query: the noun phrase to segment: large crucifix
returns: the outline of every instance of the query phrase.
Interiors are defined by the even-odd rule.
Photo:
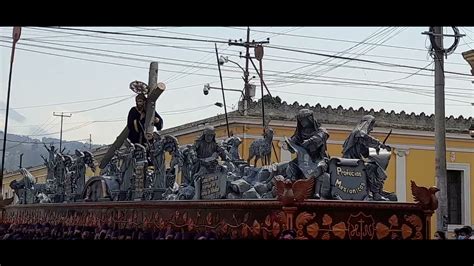
[[[144,131],[145,136],[148,141],[152,139],[154,128],[154,122],[156,101],[166,88],[164,84],[157,82],[158,78],[158,62],[150,62],[149,77],[147,88],[146,116],[145,118]],[[121,147],[128,136],[129,130],[126,125],[125,127],[108,150],[102,159],[99,167],[101,170],[104,169],[114,155],[115,151]]]

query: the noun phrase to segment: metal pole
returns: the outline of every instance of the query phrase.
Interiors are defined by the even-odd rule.
[[[263,71],[262,60],[259,60],[260,74],[261,91],[262,99],[262,116],[263,130],[265,133],[265,117],[264,100],[264,93],[263,86],[264,88],[263,81]]]
[[[59,151],[61,154],[62,150],[62,138],[63,122],[63,115],[61,115],[61,120],[60,135],[60,142]]]
[[[447,231],[447,223],[446,218],[448,214],[447,197],[446,145],[445,138],[445,95],[444,91],[445,87],[444,66],[443,38],[442,33],[442,27],[433,27],[434,33],[440,35],[435,35],[435,41],[437,45],[441,50],[436,50],[434,59],[435,63],[435,141],[435,158],[436,180],[436,186],[440,189],[439,200],[439,206],[437,212],[437,230]]]
[[[245,93],[244,94],[244,115],[245,117],[248,113],[248,107],[249,101],[250,95],[249,97],[250,92],[249,91],[249,63],[250,55],[249,51],[250,45],[249,46],[250,38],[250,27],[247,27],[247,33],[246,46],[245,44],[246,50],[246,55],[245,53],[246,62],[244,76],[244,84],[245,82],[244,89]]]
[[[5,163],[6,144],[7,136],[8,123],[9,109],[10,97],[11,87],[12,73],[16,43],[18,39],[14,40],[12,46],[11,58],[10,63],[10,67],[8,85],[7,95],[6,112],[4,130],[3,144],[2,157],[2,170],[0,174],[0,196],[2,192],[3,183],[3,179],[5,167],[4,163]]]
[[[218,52],[217,45],[215,42],[215,49],[217,61],[218,68],[219,72],[221,87],[222,94],[223,100],[224,109],[225,113],[226,124],[227,132],[228,137],[230,137],[230,132],[229,127],[228,116],[227,112],[225,95],[224,90],[223,81],[222,76],[221,69],[219,61],[219,57]]]

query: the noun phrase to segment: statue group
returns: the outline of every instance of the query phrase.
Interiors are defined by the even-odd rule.
[[[232,136],[219,143],[216,139],[215,128],[207,126],[193,144],[180,146],[176,138],[169,135],[162,136],[156,131],[151,141],[143,145],[139,143],[133,144],[127,139],[121,149],[117,150],[112,158],[99,175],[91,177],[86,183],[86,168],[96,171],[92,152],[76,150],[74,156],[61,154],[54,146],[46,147],[49,157],[43,159],[48,171],[45,184],[37,184],[36,179],[25,169],[20,169],[24,179],[10,183],[21,204],[59,202],[92,201],[177,200],[248,199],[271,198],[277,197],[277,188],[275,184],[277,180],[287,180],[292,183],[301,180],[313,180],[312,198],[324,200],[354,200],[397,201],[396,195],[383,190],[391,148],[371,135],[376,119],[370,115],[364,116],[351,132],[342,147],[342,157],[330,157],[327,151],[327,142],[330,136],[317,120],[313,112],[308,109],[301,109],[296,117],[297,124],[294,134],[289,138],[285,138],[285,148],[297,156],[289,162],[271,164],[271,153],[273,134],[272,128],[266,128],[262,139],[255,140],[250,146],[247,160],[242,159],[239,152],[240,138]],[[182,174],[180,185],[175,181],[178,173]],[[257,166],[257,159],[261,159],[261,166]],[[254,165],[249,164],[254,157]],[[165,161],[166,153],[170,159]]]
[[[86,168],[89,167],[94,173],[95,169],[94,159],[92,153],[88,151],[83,152],[76,150],[74,156],[63,154],[52,145],[49,147],[44,144],[44,146],[48,152],[48,158],[42,157],[47,170],[46,182],[42,184],[37,183],[37,179],[25,168],[19,169],[23,177],[20,181],[15,180],[10,183],[10,187],[14,190],[20,204],[47,203],[53,203],[72,202],[81,200],[82,196],[82,192],[85,186]]]

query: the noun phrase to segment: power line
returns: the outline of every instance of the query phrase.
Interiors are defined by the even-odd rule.
[[[180,49],[184,49],[201,52],[208,53],[213,53],[209,51],[204,51],[196,49],[189,49],[184,47],[168,46],[167,47],[177,48]],[[118,39],[114,39],[124,41],[138,43],[145,43],[147,42],[141,42],[134,40],[135,41],[130,40]],[[454,74],[467,76],[471,77],[471,75],[467,74],[451,72],[446,72],[448,73],[452,73]],[[89,35],[84,35],[86,36],[98,38],[106,38],[108,37]],[[279,49],[283,49],[286,47],[284,46],[278,46],[280,48],[275,48],[276,46],[275,46],[272,48]],[[390,63],[380,62],[376,62],[379,64],[388,64]],[[154,45],[159,46],[163,46],[163,45],[152,43],[151,44]],[[37,29],[40,30],[48,30],[46,29]],[[404,66],[407,67],[414,67],[412,66]],[[306,53],[308,53],[308,51],[303,51]],[[421,49],[419,50],[426,51],[422,49]],[[325,56],[329,56],[331,55],[327,55]],[[393,64],[391,65],[395,65],[397,64]],[[151,43],[147,43],[148,44],[150,44]],[[366,60],[369,61],[371,60]]]
[[[272,45],[274,46],[268,46],[266,47],[277,49],[290,51],[295,52],[304,53],[322,56],[331,57],[342,59],[348,59],[348,57],[344,57],[320,53],[316,53],[308,51],[297,49],[285,48],[285,46],[278,46]],[[373,63],[381,65],[396,67],[404,67],[409,68],[420,69],[419,67],[403,65],[391,63],[372,61],[374,60],[354,59],[352,60],[356,61],[369,63]],[[213,52],[195,49],[191,49],[183,47],[169,46],[165,46],[168,47],[190,50],[195,51],[207,53],[211,53]],[[143,43],[150,44],[150,43],[137,41],[135,40],[128,40],[112,38],[108,39],[112,39],[124,41],[138,43]],[[445,72],[448,73],[471,77],[471,75],[462,73],[452,72]],[[86,35],[86,36],[98,38],[107,38],[107,37],[100,36]],[[151,44],[158,46],[163,46],[163,45],[151,43]],[[43,28],[38,30],[44,30]]]
[[[466,27],[461,27],[464,29],[470,32],[474,33],[474,31],[473,31]]]
[[[379,44],[382,44],[392,38],[397,34],[390,36],[390,34],[394,32],[397,28],[389,28],[378,31],[372,34],[368,37],[357,44],[347,49],[334,55],[341,55],[352,50],[361,48],[363,44],[364,45],[371,46],[367,44],[368,40],[372,39],[376,42],[372,46],[365,50],[361,50],[362,53],[350,58],[354,59],[363,55],[364,55],[371,50],[375,49]],[[326,68],[326,71],[316,76],[321,76],[336,68],[343,66],[349,62],[349,60],[345,60],[342,64],[336,64],[335,66]],[[326,60],[327,63],[336,58],[329,58],[319,61],[322,62]],[[304,73],[309,74],[310,72],[309,70]],[[379,37],[379,40],[374,40]]]
[[[365,87],[368,86],[378,86],[400,91],[400,92],[404,92],[409,93],[425,96],[433,97],[433,95],[431,94],[427,94],[427,92],[423,92],[411,91],[403,88],[391,86],[378,85],[374,84],[368,84],[351,82],[339,81],[340,83],[344,83],[349,84],[353,86],[359,86],[357,87],[363,86],[365,86],[360,88],[363,89],[376,90],[380,90],[380,88],[375,88]],[[329,85],[333,85],[335,84],[321,83],[305,81],[300,81],[302,82],[297,82],[285,83],[285,86],[288,87],[297,84],[310,84]],[[458,100],[447,98],[445,99],[447,100],[470,104],[470,102],[466,101]],[[465,98],[463,95],[461,98]],[[468,106],[470,105],[466,105],[464,106]]]
[[[93,123],[94,122],[87,122],[80,125],[66,129],[62,131],[64,134],[64,132],[68,132],[76,130],[84,127],[89,125]],[[57,134],[61,133],[61,131],[57,131],[59,132],[46,133],[42,134],[28,135],[29,136],[44,136]]]
[[[409,91],[416,91],[428,93],[432,93],[432,90],[426,90],[418,88],[408,87],[406,86],[424,87],[431,88],[428,86],[416,84],[394,83],[389,83],[377,81],[373,81],[357,79],[349,78],[336,77],[332,77],[328,76],[329,77],[313,78],[308,77],[299,81],[283,83],[277,79],[271,80],[278,83],[282,83],[283,87],[285,84],[297,83],[301,83],[308,80],[313,81],[329,82],[335,84],[341,83],[351,85],[360,85],[373,86],[385,88],[392,88],[401,89]],[[466,97],[471,95],[471,93],[465,93],[457,92],[455,93],[447,93],[447,95],[455,96],[459,96]],[[393,86],[394,85],[399,85],[404,87]],[[468,91],[472,91],[473,90],[465,89]],[[387,84],[391,84],[392,86],[386,85]],[[329,83],[325,85],[330,85]]]
[[[432,106],[435,104],[431,103],[409,102],[403,101],[405,102],[393,101],[385,101],[381,100],[365,99],[356,98],[336,97],[324,95],[321,95],[304,93],[290,92],[277,90],[273,90],[273,91],[285,94],[299,95],[306,96],[313,96],[323,98],[339,99],[344,100],[358,101],[369,102],[388,103],[399,104],[420,105],[427,105]],[[454,105],[454,104],[450,106],[469,106],[467,105]]]
[[[122,42],[101,42],[87,41],[65,40],[53,40],[49,42],[58,43],[77,43],[106,45],[141,46],[162,46],[165,44],[163,43],[158,44],[154,43],[146,43],[134,41],[133,40],[117,39],[112,38],[112,40],[119,40]],[[404,57],[389,56],[370,54],[368,55],[366,54],[362,56],[369,57],[387,58],[392,59],[413,61],[426,62],[426,60]],[[304,49],[312,51],[318,51],[322,52],[337,53],[338,51],[322,49],[316,49],[312,48],[295,46],[283,45],[279,45],[279,47],[292,48],[300,49]],[[180,49],[193,48],[209,48],[209,46],[163,46],[167,47]],[[95,36],[84,34],[79,34],[79,36],[85,36],[98,38],[105,39],[111,39],[103,36]],[[465,65],[464,63],[446,62],[446,64],[459,65]],[[200,52],[205,53],[213,53],[208,51],[193,49],[192,51]],[[346,54],[355,55],[361,55],[357,53],[346,52]],[[26,39],[30,41],[36,41],[32,38]],[[11,36],[1,36],[9,39]],[[44,30],[42,29],[33,29],[36,30]],[[266,59],[267,57],[270,55],[266,55]],[[278,57],[277,55],[273,57]],[[129,43],[122,43],[127,42]]]
[[[87,47],[75,45],[59,44],[54,42],[46,41],[31,41],[33,42],[49,44],[59,46],[76,48],[95,51],[103,52],[120,54],[125,55],[130,55],[140,57],[156,59],[162,59],[166,60],[183,62],[190,63],[197,63],[196,61],[186,60],[174,58],[167,57],[163,57],[152,55],[141,54],[119,51],[117,51],[109,49],[101,49],[89,47]],[[28,44],[29,46],[33,46],[41,48],[50,49],[59,49],[48,46],[44,46],[38,45]],[[65,49],[65,51],[70,51],[77,52],[77,50],[73,50]],[[92,53],[94,55],[100,55],[105,56],[107,55]],[[88,52],[83,52],[86,53]]]
[[[83,36],[102,39],[113,40],[132,43],[135,44],[143,44],[160,47],[172,48],[198,52],[205,53],[211,53],[208,51],[204,51],[199,49],[191,48],[187,46],[166,45],[164,44],[159,43],[147,42],[142,41],[125,39],[115,38],[103,36],[99,36],[87,34],[81,34],[77,33],[76,36]],[[54,32],[58,32],[57,30],[53,30],[40,28],[31,28],[31,29],[43,31]]]
[[[168,79],[163,82],[169,81],[167,82],[169,83],[174,82],[178,80],[188,76],[199,71],[199,68],[196,66],[201,62],[195,62],[196,64],[187,68],[183,68],[182,70],[183,72],[187,72],[187,74],[176,74],[172,76]],[[203,61],[204,60],[206,61],[212,58],[212,54],[207,54],[207,55],[200,59],[199,61]],[[226,50],[230,48],[230,46],[229,45],[228,47],[223,50]],[[192,72],[190,72],[190,71],[195,68],[196,70]],[[219,48],[221,48],[220,46]]]
[[[265,55],[266,60],[271,61],[291,63],[306,64],[317,64],[313,61],[300,59],[296,59],[291,57],[279,56],[269,55]],[[356,69],[363,70],[367,70],[385,72],[391,73],[410,74],[412,74],[412,72],[407,72],[395,70],[386,69],[378,68],[374,68],[358,66],[343,65],[337,64],[328,64],[316,63],[321,65],[336,66],[340,66],[346,68]],[[456,80],[471,81],[470,79],[458,77],[448,77],[451,79]],[[414,74],[418,76],[423,76],[432,78],[433,76],[434,75],[419,73]],[[424,60],[418,60],[420,61],[427,62]],[[275,59],[278,58],[282,58],[283,60],[279,59]],[[453,88],[451,87],[446,87],[449,88]]]
[[[142,67],[131,65],[121,63],[117,63],[105,61],[90,59],[89,59],[78,57],[64,55],[51,53],[42,51],[38,51],[24,48],[17,48],[15,49],[26,51],[42,54],[43,54],[60,57],[68,58],[78,60],[107,64],[119,66],[123,66],[141,69],[147,69],[146,67]],[[0,45],[1,47],[5,47],[9,48],[9,46],[4,45]]]
[[[398,29],[398,33],[396,28],[393,29],[387,33],[377,41],[375,42],[377,43],[372,46],[368,45],[368,47],[364,50],[360,52],[362,53],[351,58],[357,58],[364,55],[378,47],[384,43],[385,43],[396,36],[404,30],[405,28]],[[333,67],[327,68],[329,69],[320,74],[317,76],[321,76],[335,69],[343,66],[350,62],[351,61],[347,60],[346,61],[340,64]],[[393,32],[394,34],[390,36]]]
[[[464,30],[463,34],[464,33],[466,37],[468,37],[471,41],[474,41],[474,39],[473,39],[467,34],[466,33]],[[467,43],[463,38],[462,40],[464,41],[465,45],[467,45],[470,49],[474,49],[468,44],[470,43]],[[467,29],[463,27],[462,29],[464,29],[462,30]],[[474,42],[471,42],[473,43],[474,43]]]
[[[58,57],[62,57],[72,59],[93,62],[106,64],[118,66],[122,66],[135,68],[142,69],[147,69],[149,68],[132,65],[120,63],[106,61],[93,59],[89,59],[81,57],[77,57],[60,54],[51,53],[42,51],[33,50],[25,48],[16,48],[17,50],[21,50],[36,53],[50,55]],[[191,74],[193,75],[211,77],[215,77],[215,75],[211,75],[196,73]],[[173,73],[184,73],[179,71],[167,70],[163,69],[159,71]],[[236,77],[231,77],[227,76],[226,78],[239,79],[241,78]],[[11,47],[4,45],[0,45],[0,47],[4,47],[9,48]]]
[[[19,49],[26,50],[34,52],[38,52],[39,51],[25,49],[21,48],[16,48]],[[90,61],[89,59],[79,58],[74,58],[74,59]],[[213,75],[197,74],[194,75],[209,76],[213,77]],[[62,56],[64,55],[60,55],[48,53],[45,54],[49,54],[58,56]],[[116,64],[114,63],[106,62],[102,61],[99,61],[100,62],[112,64]],[[269,74],[266,75],[269,76],[273,76],[275,75]],[[64,57],[71,58],[68,56],[64,56]],[[175,71],[168,71],[171,72],[177,72]],[[93,61],[97,61],[99,60],[91,60]],[[371,85],[376,85],[374,84],[368,84]],[[421,85],[415,85],[418,86],[423,86]],[[286,73],[284,72],[279,72],[282,73]],[[42,53],[44,52],[40,52],[38,53]],[[364,84],[360,84],[358,85],[362,85]],[[401,84],[404,85],[406,84]],[[401,88],[396,88],[399,89]],[[139,68],[141,68],[140,66]],[[237,77],[236,79],[238,79]]]
[[[54,106],[65,104],[72,104],[88,102],[100,101],[104,100],[128,97],[133,96],[131,95],[120,95],[122,96],[107,97],[103,98],[99,98],[83,100],[76,101],[62,102],[54,103],[39,105],[26,106],[18,107],[12,107],[11,109],[17,110],[24,109],[28,109],[45,107]],[[5,110],[5,108],[1,108],[0,110]]]
[[[179,73],[187,75],[192,75],[209,76],[213,77],[213,75],[209,75],[203,74],[193,73],[178,71],[164,70],[160,70],[166,72]],[[270,70],[268,70],[268,72],[273,73],[277,73],[288,74],[292,72],[290,71],[286,71],[282,72]],[[64,49],[65,51],[89,54],[86,52],[68,49]],[[128,58],[118,57],[124,59],[132,60],[145,61],[140,59],[132,58]],[[110,55],[106,55],[94,53],[88,53],[90,54],[98,56],[108,56]],[[209,67],[201,67],[201,69],[207,69],[212,70],[215,68]],[[40,47],[50,49],[57,49],[55,48],[45,46],[38,46]],[[301,76],[305,75],[304,74],[296,73],[291,76],[291,77],[300,75]],[[190,65],[182,64],[175,64],[171,63],[169,64],[176,65],[184,66],[188,66]],[[238,71],[225,70],[223,70],[228,72],[239,73]],[[468,89],[449,87],[453,89],[467,90]],[[83,60],[87,60],[89,59],[80,58],[76,58],[75,59]],[[417,68],[415,69],[421,70],[425,70],[425,68]],[[89,49],[93,49],[94,48],[88,48],[78,46],[81,48]],[[186,60],[182,60],[182,61],[193,62],[193,61]],[[95,49],[96,50],[100,50],[104,51],[106,50],[99,49]],[[403,85],[412,85],[410,84],[400,84]],[[38,52],[35,50],[27,50],[30,51],[34,51]],[[199,62],[199,63],[204,64],[206,63]],[[240,79],[236,77],[235,79]],[[19,48],[17,49],[21,49],[23,48]],[[272,76],[271,74],[268,75]],[[29,45],[31,44],[26,44]],[[32,45],[35,46],[37,45]],[[113,64],[115,63],[110,63]]]
[[[317,78],[313,78],[313,76],[311,75],[305,74],[301,74],[297,73],[296,76],[301,76],[301,80],[327,81],[327,79],[341,80],[358,81],[367,82],[371,82],[373,83],[369,85],[375,85],[375,84],[379,85],[383,83],[387,83],[388,82],[381,81],[361,80],[363,79],[346,78],[333,76],[329,76]],[[419,87],[432,88],[432,86],[416,84],[414,84],[400,83],[392,82],[388,84],[390,84],[404,86],[410,86]],[[283,79],[288,72],[284,71],[272,71],[268,70],[267,72],[272,72],[278,74],[267,74],[267,76],[278,77],[283,77]],[[460,88],[452,87],[453,90],[468,91],[472,91],[472,89]]]
[[[157,58],[161,59],[178,61],[185,62],[189,62],[193,63],[204,64],[206,63],[187,60],[174,59],[174,58],[161,57],[131,53],[121,52],[117,51],[102,49],[93,48],[80,46],[74,45],[69,45],[57,44],[50,42],[42,42],[40,43],[45,43],[69,47],[73,47],[83,49],[93,50],[97,51],[106,52],[113,52],[118,54],[122,54],[138,56],[142,57]],[[39,46],[35,46],[37,47],[49,49],[54,49],[51,47]],[[231,66],[231,68],[235,68],[237,67]],[[212,64],[205,64],[207,65],[214,65]],[[71,51],[72,53],[72,50],[68,50],[66,51]],[[277,60],[280,61],[285,61],[283,60]],[[101,56],[106,56],[102,54]],[[73,51],[76,52],[80,52],[78,51]],[[95,54],[93,55],[97,55],[99,54]],[[316,63],[311,63],[314,64]]]
[[[55,45],[80,48],[81,49],[87,49],[106,52],[111,52],[121,54],[135,55],[137,56],[146,57],[150,55],[145,55],[115,51],[111,50],[99,49],[87,47],[71,45],[66,45],[58,44],[50,42],[42,42],[47,43]],[[338,64],[340,65],[331,65],[334,66],[361,69],[379,71],[398,73],[413,74],[411,73],[384,69],[370,68],[357,66],[349,66]],[[160,57],[152,56],[152,58],[158,58],[177,61],[188,62],[205,65],[213,65],[202,62],[199,62],[187,60],[183,60],[164,57]],[[300,62],[298,61],[294,61],[273,59],[270,57],[283,58],[288,58],[290,57],[276,56],[267,56],[269,60],[273,61],[288,62]],[[313,61],[304,60],[300,60],[302,63],[307,61],[310,65],[314,64],[318,64],[325,65],[318,62],[314,63]],[[420,71],[416,71],[416,75],[432,77],[432,75],[420,74],[421,68]],[[56,49],[52,47],[39,46],[42,48],[51,49]],[[191,73],[183,72],[184,76],[190,75]],[[82,51],[77,51],[67,50],[73,52],[82,53]],[[123,59],[136,60],[138,59],[125,58]],[[230,67],[235,69],[237,68],[232,66]],[[107,56],[102,54],[99,56]],[[98,54],[92,54],[98,56]],[[452,78],[455,79],[460,79],[458,78]],[[191,72],[195,73],[197,71]],[[286,72],[291,72],[290,70]],[[451,88],[450,86],[446,88]],[[138,60],[141,61],[143,60]],[[191,67],[194,68],[196,67]],[[468,80],[470,79],[465,79]]]
[[[214,77],[213,76],[213,75],[197,74],[195,75],[210,76]],[[76,58],[74,59],[83,60],[87,60],[88,62],[88,59],[80,58]],[[272,76],[271,74],[267,74],[267,76]],[[38,51],[30,50],[28,51],[32,51],[36,52]],[[371,85],[376,85],[374,84],[368,84]],[[421,85],[415,85],[418,86],[423,86]],[[19,49],[23,49],[21,48],[16,48]],[[403,85],[407,85],[405,84],[400,84]],[[109,63],[111,62],[107,62],[105,63]],[[171,71],[169,72],[173,72],[175,71]],[[284,73],[286,72],[282,72],[280,73]],[[51,53],[46,53],[49,54]],[[64,56],[67,57],[69,56]],[[93,60],[96,61],[98,60]],[[110,63],[113,64],[115,63]],[[361,85],[363,84],[358,84]],[[401,88],[396,88],[399,89]],[[54,55],[56,55],[55,53]],[[59,56],[58,54],[57,56]],[[62,56],[61,54],[60,56]],[[103,62],[102,60],[101,62]]]
[[[59,142],[50,142],[36,141],[23,141],[11,140],[7,139],[6,141],[8,142],[24,144],[51,144],[49,143],[59,144]],[[66,140],[63,142],[77,142],[89,140],[88,137],[87,139],[69,140],[66,141]],[[11,148],[9,147],[7,147],[7,150]],[[0,139],[1,140],[3,140],[3,138]]]
[[[30,44],[23,44],[21,45],[31,46],[40,48],[57,50],[76,53],[83,54],[91,55],[93,56],[108,57],[120,59],[136,61],[145,62],[149,63],[149,60],[135,58],[118,56],[110,55],[103,54],[90,52],[74,50],[70,49],[56,48],[46,46]],[[190,65],[177,63],[162,62],[162,64],[166,64],[178,66],[188,66]],[[164,69],[159,71],[174,73],[180,73],[189,74],[188,72],[176,71],[168,70]],[[131,66],[132,65],[128,65],[120,63],[113,63],[107,62],[108,63],[111,64],[127,66]],[[197,74],[191,73],[195,75],[205,76],[209,76],[213,77],[213,75]],[[106,63],[106,62],[107,61],[92,60],[96,62]],[[211,70],[211,67],[200,67],[203,69],[207,69]],[[23,48],[22,50],[39,52],[38,51],[25,49]],[[85,59],[81,58],[80,60],[90,61],[92,59]],[[226,70],[226,72],[230,72],[237,73],[236,71]],[[79,59],[76,57],[64,56],[69,57],[75,59]],[[131,67],[140,68],[144,67],[140,67],[133,66]],[[1,43],[5,41],[0,40]],[[0,45],[0,46],[7,47],[7,46]],[[51,55],[51,53],[47,53]],[[45,52],[40,52],[43,53]]]
[[[118,32],[103,31],[95,30],[78,29],[63,27],[59,27],[59,29],[66,30],[70,30],[83,32],[98,33],[104,34],[119,35],[127,36],[140,37],[154,38],[169,39],[175,40],[190,41],[202,42],[219,43],[229,43],[226,41],[213,40],[205,39],[187,38],[181,37],[173,37],[167,36],[153,35],[137,34]]]
[[[359,43],[359,41],[351,40],[340,39],[323,37],[297,34],[283,34],[287,36],[314,39],[332,41],[342,42],[349,43]],[[402,46],[388,45],[381,45],[379,46],[385,47],[401,49],[413,50],[426,52],[426,50],[418,48]],[[275,33],[270,31],[265,31],[252,29],[253,31],[258,32],[271,33]],[[245,30],[245,29],[234,27],[228,27],[230,28],[234,28],[240,30]],[[368,42],[365,44],[369,44],[373,45],[375,43],[368,43]]]
[[[75,111],[71,111],[70,113],[76,114],[86,112],[95,110],[111,106],[130,99],[131,98],[135,96],[133,94],[132,96],[107,104],[91,108]]]
[[[356,44],[342,51],[335,53],[335,55],[342,55],[347,52],[349,52],[357,47],[361,45],[365,42],[387,30],[388,29],[379,29],[373,33],[372,34]],[[293,72],[300,69],[312,66],[313,65],[324,65],[331,62],[331,61],[335,59],[336,58],[325,58],[323,59],[308,65],[292,69],[287,72]],[[296,75],[296,74],[288,78],[290,79],[294,76]]]
[[[35,134],[41,131],[42,130],[46,131],[48,130],[42,128],[48,125],[48,123],[52,123],[55,118],[56,117],[49,117],[48,120],[47,120],[40,126],[35,129],[32,133],[33,134]],[[6,149],[8,150],[12,148],[14,148],[22,144],[21,143],[17,144]],[[28,137],[27,135],[26,137]]]
[[[113,119],[97,120],[93,120],[94,123],[100,123],[117,122],[121,122],[126,120],[127,119],[119,118],[115,118]],[[41,124],[28,124],[26,125],[21,125],[11,126],[14,127],[28,127],[37,126]],[[65,125],[72,124],[79,124],[88,122],[92,122],[90,121],[78,121],[76,122],[68,122],[64,123]],[[59,125],[59,123],[57,123],[53,125]]]
[[[425,69],[433,64],[433,62],[428,63],[425,67],[421,68],[423,69],[418,70],[415,72],[407,76],[402,78],[394,79],[388,81],[382,82],[385,83],[391,83],[395,81],[398,81],[410,78],[411,77],[418,74],[421,71]]]
[[[155,31],[169,33],[184,35],[197,37],[210,38],[224,40],[227,44],[228,39],[211,36],[195,34],[186,33],[170,31],[168,30],[157,29],[153,29],[141,27],[136,27],[136,28],[149,31]]]
[[[122,118],[115,118],[113,119],[97,120],[85,121],[77,122],[63,123],[66,124],[76,124],[80,123],[81,125],[73,127],[63,131],[64,132],[71,131],[79,127],[81,128],[88,125],[96,123],[100,123],[121,122],[126,121],[126,118],[120,119]],[[158,112],[163,115],[171,115],[185,113],[193,112],[205,109],[214,106],[214,104],[210,104],[206,105],[200,106],[195,107],[179,109],[163,111]],[[39,136],[56,134],[59,132],[52,132],[54,133],[38,134],[31,134],[27,136]],[[35,126],[33,125],[23,125],[24,127],[31,126]],[[58,124],[52,124],[54,125],[52,126],[56,125]],[[14,133],[17,134],[19,133]]]
[[[213,76],[211,75],[205,75],[208,76]],[[184,72],[187,74],[189,73]],[[204,74],[199,74],[202,75]],[[82,57],[81,59],[83,59]]]
[[[65,33],[64,35],[48,36],[43,35],[31,36],[28,34],[29,37],[23,38],[22,37],[22,41],[25,40],[30,40],[34,38],[35,39],[55,38],[70,37],[76,35],[73,33]],[[125,31],[119,31],[122,33],[126,33],[133,32],[144,31],[142,30],[127,30]],[[24,27],[26,29],[30,29],[32,28]]]
[[[398,67],[405,68],[416,69],[418,70],[423,68],[414,66],[398,64],[383,62],[376,61],[363,59],[359,59],[342,56],[331,55],[327,54],[313,52],[295,49],[286,48],[269,45],[266,47],[281,50],[289,51],[293,52],[302,53],[320,56],[327,57],[335,58],[368,63],[381,65],[384,66]],[[466,76],[470,77],[473,75],[468,74],[455,72],[447,71],[444,73],[448,73],[456,75]],[[428,69],[422,69],[424,70],[428,70]],[[429,70],[430,71],[435,71],[433,70]]]

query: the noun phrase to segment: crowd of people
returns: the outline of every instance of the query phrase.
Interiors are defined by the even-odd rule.
[[[41,224],[0,224],[0,240],[212,240],[217,239],[217,234],[213,231],[199,233],[187,232],[177,232],[171,229],[155,230],[156,231],[137,229],[122,229],[109,227],[108,225],[103,225],[99,227],[77,226],[65,226],[60,224],[52,225],[47,223]]]
[[[454,238],[452,239],[459,240],[474,240],[474,236],[472,232],[472,227],[470,226],[463,226],[465,227],[455,229],[454,232]],[[443,231],[436,231],[434,235],[434,239],[437,240],[445,240],[449,239]]]
[[[219,234],[214,230],[209,230],[205,232],[198,232],[176,231],[172,229],[154,230],[144,230],[135,228],[129,229],[120,229],[116,227],[111,227],[106,224],[99,227],[79,226],[65,226],[61,224],[53,225],[48,223],[26,224],[16,224],[0,223],[0,240],[205,240],[228,239],[232,239],[232,234]],[[284,230],[278,238],[284,240],[291,240],[296,238],[296,232],[293,230]]]
[[[48,223],[40,224],[12,224],[4,223],[0,225],[0,240],[203,240],[232,239],[231,235],[218,235],[213,229],[206,232],[189,232],[185,231],[181,232],[170,229],[156,230],[146,230],[134,228],[128,229],[120,229],[117,227],[111,227],[106,224],[99,227],[79,226],[65,226],[61,224],[53,225]],[[459,240],[474,240],[474,235],[470,226],[466,226],[454,230],[454,239]],[[284,230],[278,238],[282,240],[291,240],[296,238],[296,232],[293,230]],[[434,240],[445,240],[449,239],[443,231],[436,231],[434,235]]]
[[[53,225],[48,223],[26,224],[16,224],[0,223],[0,240],[205,240],[228,239],[232,239],[232,233],[226,234],[219,234],[214,230],[209,230],[205,232],[198,232],[176,231],[172,229],[154,230],[146,230],[134,228],[130,229],[120,229],[116,227],[111,227],[106,224],[99,227],[79,226],[65,226],[61,224]],[[296,238],[296,232],[293,230],[284,230],[277,239],[284,240],[291,240]]]

